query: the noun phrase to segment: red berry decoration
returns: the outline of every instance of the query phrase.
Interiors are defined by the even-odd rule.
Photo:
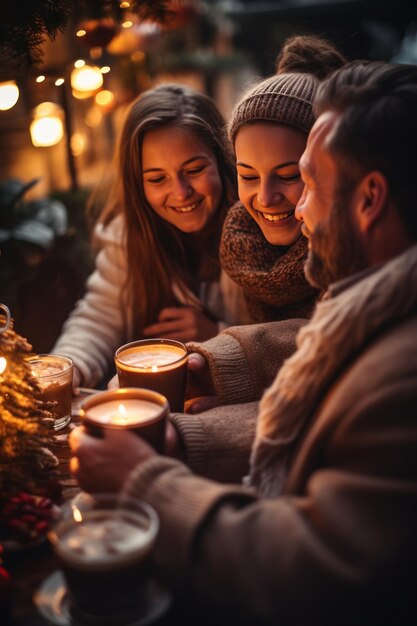
[[[6,528],[11,538],[22,543],[27,543],[35,541],[43,537],[49,528],[53,513],[53,502],[48,498],[29,494],[25,492],[20,492],[19,494],[10,498],[6,503],[3,509],[3,524]]]

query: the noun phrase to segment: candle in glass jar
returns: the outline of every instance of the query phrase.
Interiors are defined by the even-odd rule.
[[[81,403],[80,414],[84,425],[90,433],[96,436],[103,436],[105,429],[117,429],[130,430],[143,437],[155,447],[157,451],[162,452],[164,447],[166,422],[169,410],[167,399],[160,394],[150,390],[137,388],[122,388],[124,389],[110,390],[97,393],[87,398]]]
[[[149,421],[159,412],[159,408],[154,403],[140,399],[127,399],[122,402],[115,400],[96,405],[88,409],[89,418],[101,424],[109,424],[130,426]]]
[[[115,355],[115,361],[120,387],[142,387],[154,390],[162,394],[168,399],[172,411],[183,411],[187,371],[187,350],[185,345],[174,340],[156,339],[149,339],[129,343],[119,348]]]

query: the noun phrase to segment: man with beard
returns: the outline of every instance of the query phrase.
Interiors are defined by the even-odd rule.
[[[204,344],[190,346],[201,354],[191,359],[191,371],[205,375],[205,393],[211,385],[223,406],[198,415],[173,415],[170,446],[185,462],[156,455],[149,445],[130,434],[115,430],[98,441],[78,429],[72,434],[73,468],[85,490],[111,489],[149,501],[160,515],[161,531],[155,553],[156,572],[169,584],[231,612],[234,619],[243,614],[251,624],[416,624],[417,616],[415,593],[417,578],[417,243],[413,172],[417,159],[417,67],[362,62],[351,64],[334,73],[319,89],[316,104],[316,119],[299,166],[306,187],[296,211],[310,244],[306,273],[312,283],[327,291],[310,321],[297,334],[297,351],[285,362],[257,406],[256,401],[271,380],[272,370],[292,343],[281,340],[286,322],[230,330]],[[247,468],[250,443],[252,447],[245,487],[212,481],[236,481]],[[210,369],[196,367],[204,355]]]

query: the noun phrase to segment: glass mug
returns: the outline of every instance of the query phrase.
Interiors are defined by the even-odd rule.
[[[144,597],[151,570],[151,557],[159,529],[159,519],[154,509],[145,502],[122,498],[117,494],[95,494],[91,495],[82,493],[62,508],[60,517],[48,534],[48,538],[62,567],[67,584],[72,616],[88,623],[88,618],[101,618],[106,622],[119,623],[137,612],[145,601]]]

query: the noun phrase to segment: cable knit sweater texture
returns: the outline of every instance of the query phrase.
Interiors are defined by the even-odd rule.
[[[318,293],[307,281],[304,274],[304,265],[307,255],[307,240],[301,235],[292,246],[278,246],[270,244],[265,238],[261,230],[242,204],[238,202],[230,210],[226,218],[223,229],[220,251],[221,265],[230,278],[243,288],[249,314],[248,322],[255,323],[280,320],[290,318],[307,318],[311,315]]]

